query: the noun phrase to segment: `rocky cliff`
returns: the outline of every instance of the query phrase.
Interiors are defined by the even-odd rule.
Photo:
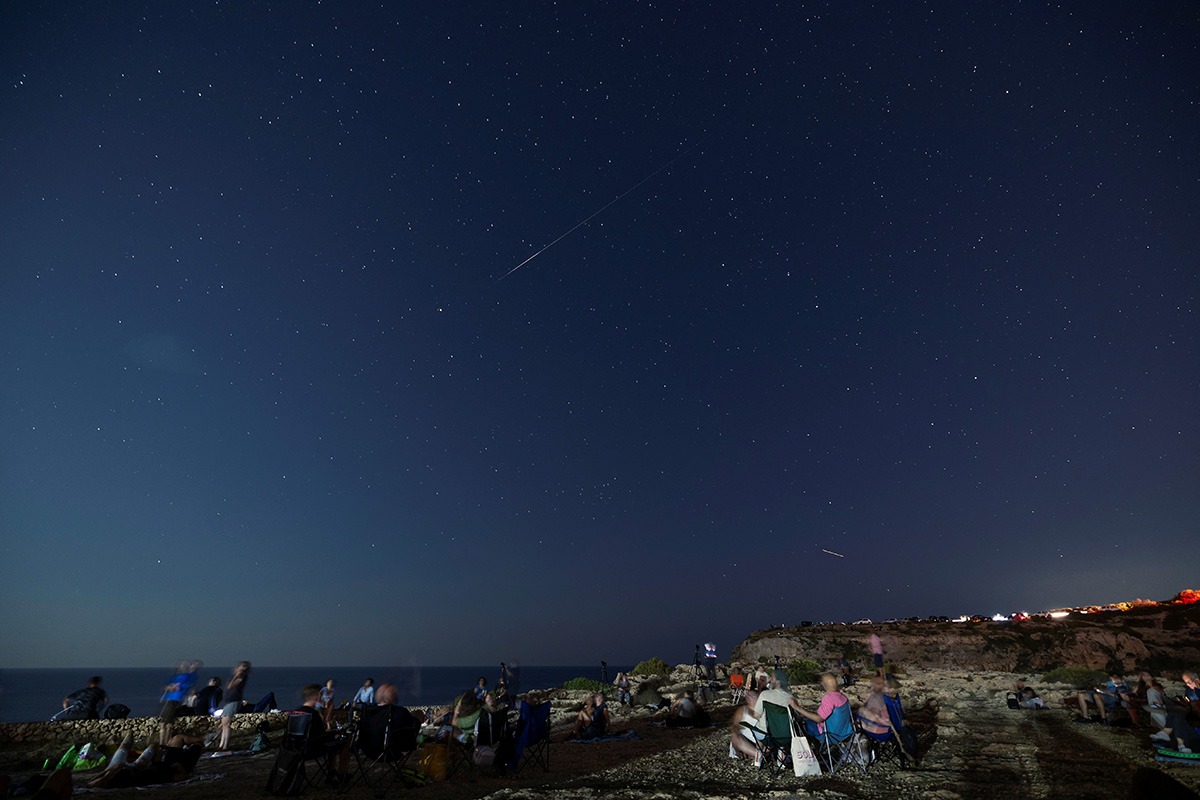
[[[1084,666],[1095,669],[1119,669],[1122,673],[1144,668],[1154,673],[1200,667],[1200,604],[1138,608],[1127,611],[1077,614],[1061,619],[1037,619],[1005,623],[983,622],[944,623],[916,622],[887,625],[843,625],[757,630],[733,650],[732,659],[739,663],[770,662],[777,656],[785,663],[797,659],[812,659],[825,666],[844,655],[859,667],[870,661],[867,638],[872,630],[879,634],[887,661],[901,666],[1023,672],[1043,671],[1063,666]]]

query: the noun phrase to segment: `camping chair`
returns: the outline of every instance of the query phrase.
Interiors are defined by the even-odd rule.
[[[520,706],[520,715],[516,730],[513,753],[509,762],[509,768],[515,773],[529,763],[540,765],[544,772],[549,770],[550,727],[549,720],[551,705],[549,701],[532,708],[527,702],[521,701]]]
[[[763,701],[763,714],[766,724],[766,732],[751,723],[743,721],[739,724],[752,730],[760,764],[765,764],[772,775],[781,770],[790,762],[792,730],[790,710],[786,707]]]
[[[451,729],[448,739],[449,756],[450,760],[447,772],[447,780],[460,771],[466,772],[469,780],[474,781],[475,777],[473,757],[475,729],[483,711],[482,707],[474,712],[459,719]]]
[[[849,702],[835,707],[824,723],[824,731],[816,737],[819,745],[818,759],[822,761],[830,774],[834,774],[847,763],[852,763],[865,773],[866,766],[859,750],[857,736],[858,732]]]
[[[377,798],[383,797],[387,790],[400,776],[400,771],[409,755],[416,751],[418,726],[399,724],[391,706],[366,706],[354,712],[353,736],[351,751],[355,761],[355,775],[344,786],[345,791],[358,782],[366,784]]]
[[[305,712],[288,712],[286,728],[275,763],[268,777],[267,792],[272,794],[297,795],[305,785],[315,788],[329,775],[331,750],[313,734],[313,715]],[[305,767],[308,760],[315,761],[319,767],[312,777],[308,775]]]
[[[911,728],[905,727],[903,707],[899,697],[885,696],[885,702],[891,724],[892,733],[895,737],[900,758],[900,766],[905,768],[910,760],[915,767],[919,757],[917,736]]]
[[[901,769],[906,768],[907,760],[904,755],[897,732],[889,724],[886,731],[879,733],[868,731],[865,726],[882,727],[882,723],[858,715],[858,721],[860,730],[868,745],[871,755],[870,762],[879,764],[888,763],[896,764]]]
[[[740,673],[735,673],[730,676],[730,688],[732,695],[732,703],[737,704],[743,702],[745,698],[745,676]]]

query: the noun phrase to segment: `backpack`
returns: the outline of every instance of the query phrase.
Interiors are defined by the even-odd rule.
[[[109,706],[105,711],[104,718],[112,720],[119,720],[127,718],[131,712],[130,708],[123,704],[117,703]]]
[[[265,733],[260,731],[256,736],[251,745],[249,750],[253,753],[260,753],[270,749],[270,742]]]

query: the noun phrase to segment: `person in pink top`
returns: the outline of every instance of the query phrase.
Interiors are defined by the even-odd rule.
[[[825,691],[818,708],[815,713],[802,708],[797,710],[805,719],[805,728],[807,733],[815,737],[819,736],[824,733],[824,723],[836,708],[849,703],[848,697],[838,690],[838,678],[830,673],[824,673],[821,679],[822,686]]]
[[[876,632],[872,632],[869,638],[870,648],[873,655],[874,665],[878,671],[879,677],[886,677],[885,672],[882,647],[880,639]]]

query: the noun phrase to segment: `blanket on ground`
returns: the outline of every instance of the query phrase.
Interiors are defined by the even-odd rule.
[[[586,743],[593,743],[613,741],[634,740],[639,739],[635,732],[631,730],[618,733],[612,733],[597,737],[585,739],[566,739],[567,742],[588,744]]]

